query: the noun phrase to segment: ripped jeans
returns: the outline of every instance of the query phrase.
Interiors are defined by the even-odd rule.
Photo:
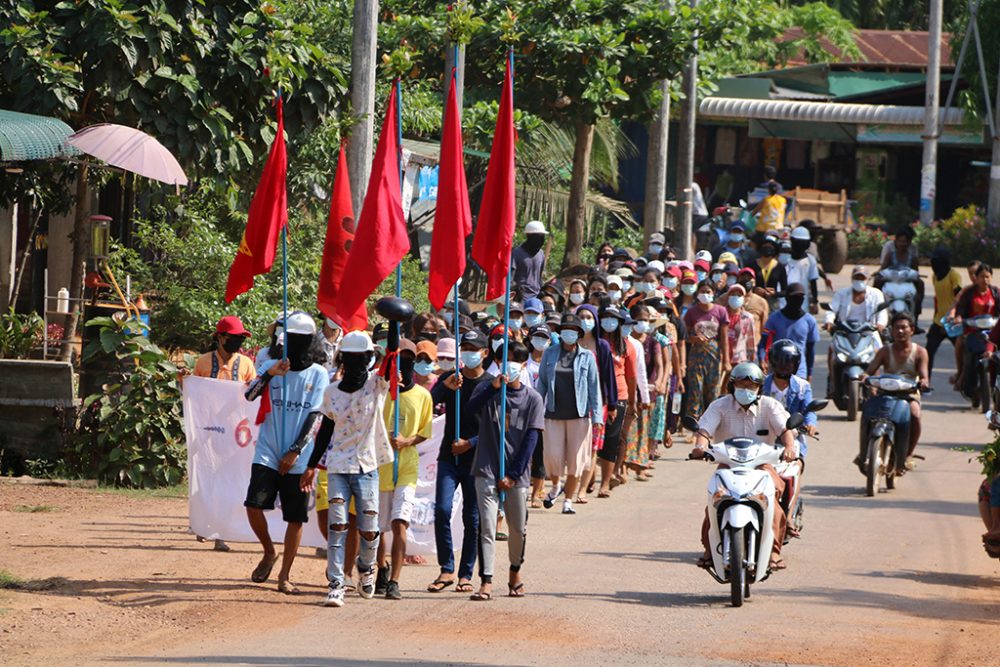
[[[328,517],[329,524],[327,560],[327,576],[331,589],[344,586],[345,547],[348,535],[349,509],[352,497],[355,503],[358,530],[361,534],[360,549],[357,565],[358,573],[368,573],[374,567],[379,539],[378,513],[379,509],[379,482],[378,469],[366,473],[348,474],[328,473],[329,504]],[[365,539],[365,533],[374,534],[374,540]],[[342,526],[341,530],[335,529],[334,526]]]

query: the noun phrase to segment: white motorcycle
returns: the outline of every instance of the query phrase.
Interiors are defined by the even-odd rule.
[[[720,583],[730,585],[732,606],[739,607],[750,597],[751,584],[763,581],[771,574],[768,566],[775,537],[772,528],[774,515],[775,487],[770,474],[761,468],[767,464],[778,465],[784,448],[750,438],[730,438],[723,442],[712,443],[705,453],[705,459],[727,466],[716,470],[708,483],[709,546],[714,566],[707,571]],[[792,431],[802,425],[803,417],[796,413],[789,418],[785,428]],[[686,416],[683,421],[684,428],[696,433],[701,429],[696,420]]]
[[[909,312],[915,319],[916,315],[916,305],[918,291],[917,282],[921,280],[919,272],[907,266],[896,266],[883,269],[878,273],[883,282],[881,289],[885,298],[885,302],[889,304],[890,313]]]

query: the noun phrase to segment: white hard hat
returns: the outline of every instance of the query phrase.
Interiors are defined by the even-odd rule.
[[[548,234],[543,223],[537,220],[534,220],[527,223],[525,227],[525,234],[539,234],[546,235]]]
[[[794,229],[791,233],[791,239],[800,240],[804,240],[808,241],[811,240],[811,235],[809,231],[806,227],[800,226]]]
[[[362,353],[374,351],[374,346],[371,338],[367,332],[363,331],[351,331],[343,336],[338,349],[342,353]]]
[[[711,264],[712,260],[712,256],[710,252],[706,250],[701,250],[703,251],[698,251],[695,255],[695,261],[705,261]]]
[[[288,319],[285,326],[285,331],[290,334],[294,334],[315,335],[317,328],[314,319],[306,313],[298,311],[289,315]]]

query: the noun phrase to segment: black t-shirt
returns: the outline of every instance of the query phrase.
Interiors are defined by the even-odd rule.
[[[432,389],[432,398],[435,404],[445,404],[445,430],[438,456],[438,461],[453,456],[451,446],[455,438],[455,392],[447,388],[443,381],[455,373],[454,370],[441,375]],[[493,380],[494,376],[484,372],[480,377],[473,379],[463,375],[463,382],[460,393],[460,436],[464,439],[470,439],[479,435],[479,415],[470,413],[466,408],[467,404],[475,389],[482,383],[487,383]],[[470,469],[476,449],[472,449],[459,456],[459,466],[464,469]]]

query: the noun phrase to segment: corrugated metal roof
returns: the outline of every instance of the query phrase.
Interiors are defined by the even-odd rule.
[[[867,65],[924,67],[928,65],[929,32],[923,31],[878,30],[866,29],[855,31],[855,41],[863,56],[862,64]],[[950,33],[942,33],[941,52],[942,63],[947,66],[953,66],[950,44],[951,37]],[[831,56],[831,61],[840,61],[842,52],[826,40],[822,40],[823,47]],[[802,28],[791,28],[784,33],[784,40],[788,41],[802,37]],[[802,57],[794,57],[787,62],[789,66],[806,64]]]
[[[60,119],[5,110],[0,110],[0,161],[9,162],[49,159],[77,154],[78,150],[65,144],[66,139],[74,130]]]
[[[919,107],[773,100],[756,100],[710,97],[700,101],[699,114],[706,117],[772,120],[788,120],[814,122],[875,124],[921,126],[924,121],[924,107]],[[964,121],[964,114],[960,108],[941,109],[941,117],[944,125],[961,125]]]

